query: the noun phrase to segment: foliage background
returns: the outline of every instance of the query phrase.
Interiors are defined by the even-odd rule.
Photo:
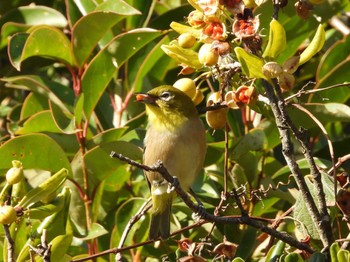
[[[11,195],[10,205],[17,206],[23,197],[46,181],[48,177],[64,168],[69,172],[63,190],[58,180],[47,190],[37,190],[34,197],[27,202],[23,215],[10,225],[9,230],[15,242],[15,259],[20,262],[29,259],[29,245],[38,246],[43,229],[47,229],[47,241],[52,244],[52,261],[68,261],[117,247],[127,223],[148,198],[149,192],[141,170],[108,156],[112,150],[138,161],[142,159],[142,143],[147,122],[143,106],[134,102],[133,93],[147,91],[158,85],[174,83],[179,77],[178,63],[163,52],[160,46],[168,44],[179,35],[168,27],[174,21],[185,24],[185,17],[194,9],[185,1],[152,1],[148,0],[106,1],[76,1],[72,0],[30,1],[1,1],[0,8],[1,41],[0,46],[0,116],[1,131],[0,166],[2,184],[6,194]],[[249,107],[229,111],[227,115],[228,131],[228,188],[237,188],[242,195],[243,206],[251,216],[274,219],[293,206],[299,197],[297,188],[281,152],[281,143],[272,113],[267,107],[258,105],[252,109],[262,114],[262,119],[249,119],[250,111]],[[305,89],[317,89],[348,82],[350,37],[339,32],[330,19],[335,16],[349,26],[349,2],[345,0],[327,0],[320,5],[316,5],[307,21],[298,17],[292,0],[279,13],[279,20],[286,32],[287,48],[275,60],[280,63],[296,53],[312,38],[320,22],[326,27],[326,41],[322,50],[295,73],[296,81],[294,89],[284,94],[286,97],[299,92],[310,80],[316,83],[307,85]],[[248,261],[266,260],[265,253],[273,250],[274,239],[256,229],[241,225],[218,225],[212,229],[212,224],[207,224],[184,231],[157,247],[151,243],[122,253],[126,259],[136,261],[147,258],[151,260],[169,254],[170,260],[187,255],[178,251],[176,241],[186,236],[196,243],[205,238],[212,246],[205,246],[202,256],[211,260],[214,256],[210,251],[225,239],[238,245],[236,256]],[[345,85],[314,94],[302,96],[294,101],[307,107],[324,125],[333,144],[335,159],[348,154],[350,109],[347,105],[349,100],[349,87]],[[203,174],[199,176],[193,188],[205,204],[206,210],[212,214],[218,205],[224,188],[225,131],[207,128],[208,150]],[[319,127],[302,112],[289,106],[288,111],[296,126],[308,129],[312,151],[318,166],[326,171],[333,166],[327,142]],[[191,210],[180,200],[174,204],[172,231],[193,224]],[[150,217],[147,213],[132,227],[124,246],[146,241]],[[264,2],[253,12],[260,15],[260,27],[264,48],[266,46],[273,7],[272,2]],[[11,187],[6,186],[5,175],[14,159],[22,161],[26,178]],[[316,236],[295,229],[295,222],[288,215],[278,229],[296,236],[300,241],[309,234],[313,236],[312,246],[320,251],[323,247]],[[332,220],[334,239],[346,237],[348,229],[337,209],[333,207]],[[294,141],[294,152],[304,175],[309,174],[309,167],[298,144]],[[219,90],[220,81],[208,77],[201,88],[207,98],[213,90]],[[240,215],[233,199],[228,199],[220,215]],[[311,232],[312,222],[300,203],[299,214],[294,214]],[[2,255],[7,262],[7,241],[2,237]],[[295,249],[282,247],[278,251],[283,257]],[[99,257],[100,261],[113,260],[114,254]],[[234,89],[245,82],[241,79],[234,79]],[[257,82],[258,93],[264,94],[261,83]],[[329,186],[329,195],[334,195],[330,181]],[[194,73],[191,78],[198,77],[200,73]],[[205,101],[198,106],[205,106]]]

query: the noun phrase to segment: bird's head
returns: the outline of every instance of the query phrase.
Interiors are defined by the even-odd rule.
[[[175,127],[180,125],[185,122],[189,118],[197,116],[197,110],[193,102],[190,97],[180,90],[171,86],[167,85],[163,85],[155,88],[151,90],[145,94],[140,93],[136,95],[137,101],[142,102],[146,104],[146,111],[149,117],[150,124],[160,124],[167,126],[167,128]]]

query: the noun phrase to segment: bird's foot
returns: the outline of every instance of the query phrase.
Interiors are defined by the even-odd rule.
[[[167,194],[168,192],[168,194],[175,190],[175,188],[179,187],[180,185],[180,184],[176,176],[173,176],[173,182],[168,184]]]
[[[198,206],[198,207],[195,213],[193,213],[192,217],[195,222],[198,222],[199,220],[204,218],[206,213],[206,210],[204,206],[200,203]]]

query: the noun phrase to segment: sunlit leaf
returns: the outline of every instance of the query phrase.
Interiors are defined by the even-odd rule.
[[[264,61],[258,57],[250,53],[249,53],[242,48],[237,46],[234,50],[239,61],[241,65],[243,73],[247,75],[248,77],[253,78],[260,78],[267,79],[265,75],[262,72],[262,68],[264,64]]]
[[[270,23],[270,30],[268,43],[264,51],[263,56],[264,57],[272,58],[273,59],[277,57],[286,47],[286,35],[285,31],[283,27],[277,20],[273,19]]]
[[[117,71],[119,67],[123,65],[127,59],[128,59],[144,46],[162,34],[162,32],[150,29],[141,29],[139,30],[134,30],[117,36],[103,49],[97,54],[87,67],[82,79],[82,90],[84,94],[84,109],[86,117],[89,118],[102,94],[110,81]]]

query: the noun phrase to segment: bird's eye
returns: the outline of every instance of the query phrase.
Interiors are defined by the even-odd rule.
[[[160,97],[161,99],[166,102],[171,100],[173,98],[173,94],[167,91],[166,91],[164,92],[160,95]]]

